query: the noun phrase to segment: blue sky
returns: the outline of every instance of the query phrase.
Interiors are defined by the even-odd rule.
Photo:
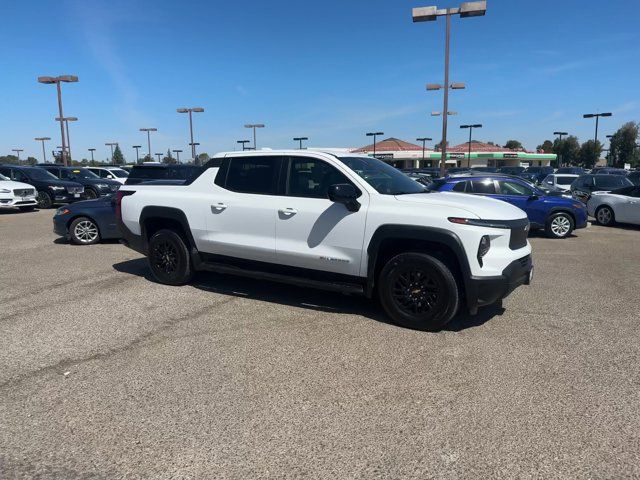
[[[440,139],[440,119],[428,113],[442,108],[442,93],[425,91],[424,84],[443,80],[444,21],[412,24],[411,7],[432,4],[418,0],[232,1],[60,1],[6,2],[0,40],[3,77],[0,101],[0,154],[22,147],[25,155],[41,156],[35,136],[51,136],[50,149],[60,144],[55,88],[35,82],[38,75],[76,74],[81,82],[63,86],[65,115],[80,117],[70,130],[74,157],[88,156],[87,147],[97,147],[96,159],[109,156],[105,142],[118,141],[129,161],[134,157],[133,144],[145,144],[140,127],[157,127],[159,131],[152,138],[152,152],[166,152],[167,148],[188,150],[187,116],[176,113],[176,107],[203,106],[207,112],[195,115],[195,134],[203,152],[235,149],[237,140],[251,137],[244,123],[261,122],[268,126],[258,134],[258,146],[291,147],[293,136],[309,136],[311,146],[360,146],[367,143],[364,133],[373,129],[410,141],[421,135]],[[576,135],[583,141],[593,136],[593,121],[582,119],[582,112],[613,111],[614,117],[601,122],[602,137],[628,120],[640,120],[640,62],[638,25],[640,2],[633,0],[608,1],[538,0],[536,11],[526,10],[533,2],[514,0],[489,0],[486,17],[452,20],[451,80],[467,82],[467,90],[452,92],[450,109],[460,113],[450,123],[450,143],[465,142],[465,133],[458,128],[461,123],[483,123],[476,138],[502,143],[513,137],[532,149],[559,128]]]

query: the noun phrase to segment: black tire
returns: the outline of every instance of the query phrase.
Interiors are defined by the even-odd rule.
[[[18,207],[20,211],[25,212],[29,212],[34,210],[35,208],[35,206],[21,206],[23,207]]]
[[[94,190],[90,188],[89,189],[85,189],[85,199],[89,200],[98,198],[98,193]]]
[[[440,330],[454,317],[458,310],[460,301],[458,286],[450,269],[441,261],[429,255],[415,252],[408,252],[396,256],[390,259],[383,268],[378,277],[378,294],[381,305],[394,323],[405,327],[419,330],[432,331]]]
[[[47,209],[52,207],[53,205],[53,200],[51,196],[48,192],[44,191],[38,191],[37,195],[37,199],[38,207],[41,209]]]
[[[603,226],[613,226],[615,223],[615,214],[612,208],[606,205],[602,205],[596,209],[595,215],[596,223]]]
[[[78,217],[72,221],[69,227],[69,235],[72,242],[78,245],[89,245],[94,244],[100,241],[100,234],[98,225],[94,220],[88,217]]]
[[[184,241],[176,232],[166,229],[162,229],[152,235],[149,241],[148,258],[149,265],[153,275],[158,282],[164,284],[177,286],[186,284],[190,282],[194,274],[188,249]]]
[[[558,239],[567,238],[573,232],[575,225],[573,218],[570,214],[563,212],[559,212],[551,215],[546,221],[545,230],[546,235],[550,238]]]

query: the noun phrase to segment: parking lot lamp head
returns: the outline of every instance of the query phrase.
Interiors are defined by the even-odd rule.
[[[611,117],[613,113],[609,112],[604,112],[606,113],[591,113],[583,114],[583,118],[595,118],[596,120],[595,125],[594,146],[597,145],[598,129],[599,118],[602,117]]]
[[[422,143],[422,161],[423,163],[425,159],[425,155],[426,143],[428,141],[432,141],[432,138],[426,137],[421,137],[416,139],[417,141],[421,141]]]
[[[242,151],[249,150],[252,148],[250,147],[246,147],[246,144],[250,143],[250,140],[239,140],[235,143],[241,144],[242,146]]]
[[[299,149],[301,150],[303,149],[302,144],[303,141],[307,141],[308,139],[308,137],[294,137],[293,140],[299,142]]]
[[[179,154],[184,151],[179,149],[174,149],[173,152],[176,153],[176,159],[177,163],[180,163]]]
[[[96,149],[94,148],[89,148],[88,151],[90,151],[91,157],[91,161],[93,164],[94,160],[94,153]]]
[[[13,152],[16,152],[18,163],[19,165],[20,163],[20,153],[24,151],[23,149],[12,149]]]
[[[139,150],[141,147],[141,145],[136,145],[132,146],[136,151],[136,164],[140,164],[139,154]]]

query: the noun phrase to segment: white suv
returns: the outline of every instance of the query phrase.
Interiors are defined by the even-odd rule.
[[[31,185],[24,183],[12,181],[8,178],[0,174],[0,208],[4,209],[13,208],[17,208],[23,211],[28,211],[33,210],[37,205],[36,192],[35,188]]]
[[[114,180],[124,185],[129,174],[127,171],[119,167],[108,166],[106,167],[87,167],[90,171],[97,175],[101,178],[107,179]]]
[[[529,224],[525,212],[503,201],[455,193],[432,193],[390,165],[371,157],[306,150],[226,152],[209,161],[198,176],[182,185],[124,185],[116,196],[116,208],[125,244],[147,255],[153,276],[163,284],[178,285],[189,282],[195,270],[207,270],[378,297],[385,311],[396,323],[416,329],[436,330],[448,323],[462,306],[474,315],[479,306],[497,303],[519,285],[530,283],[532,271],[531,249],[527,239]]]

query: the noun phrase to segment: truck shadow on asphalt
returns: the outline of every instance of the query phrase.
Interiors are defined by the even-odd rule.
[[[308,309],[320,312],[359,315],[381,323],[393,325],[375,301],[359,296],[342,294],[272,282],[256,280],[250,278],[225,275],[209,272],[198,272],[190,285],[201,290],[228,296],[232,296]],[[477,315],[473,316],[463,313],[457,315],[443,330],[457,332],[482,325],[496,316],[502,315],[504,308],[496,306],[488,306],[480,309]],[[113,268],[119,272],[142,277],[151,282],[155,282],[148,268],[146,259],[141,258],[113,264]]]

